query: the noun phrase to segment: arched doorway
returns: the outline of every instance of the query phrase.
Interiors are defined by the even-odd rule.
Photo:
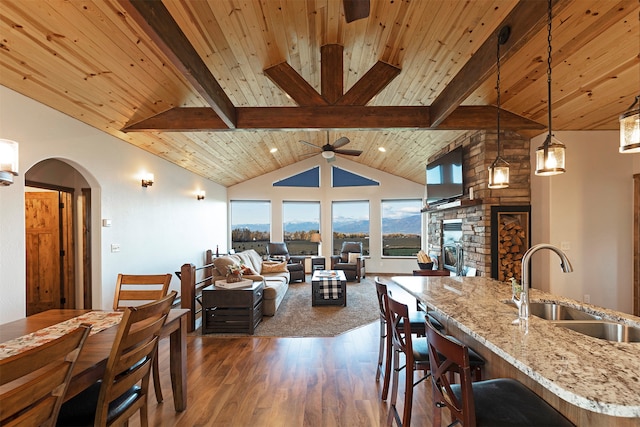
[[[91,206],[90,187],[83,175],[74,167],[63,161],[55,159],[47,159],[36,164],[25,173],[25,226],[26,248],[26,311],[27,315],[54,308],[91,308],[91,258],[90,254]]]

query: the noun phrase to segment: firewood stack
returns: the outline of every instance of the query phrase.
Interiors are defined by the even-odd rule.
[[[498,270],[498,280],[505,281],[512,277],[521,283],[521,268],[522,258],[527,249],[526,242],[525,230],[521,224],[519,218],[508,215],[502,215],[498,227],[498,251],[499,255]]]

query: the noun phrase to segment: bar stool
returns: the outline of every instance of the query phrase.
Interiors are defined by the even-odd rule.
[[[387,424],[391,425],[394,418],[399,426],[410,427],[413,392],[414,387],[430,376],[429,354],[423,350],[428,350],[427,339],[424,337],[413,339],[411,329],[408,306],[395,300],[389,296],[385,294],[386,303],[394,353],[393,358],[393,381],[391,401]],[[402,420],[396,406],[398,389],[399,373],[405,367],[405,395]],[[413,383],[414,372],[418,370],[422,370],[425,374],[417,381]],[[405,354],[405,365],[400,368],[400,352]]]
[[[379,277],[375,277],[376,288],[379,306],[380,322],[380,332],[379,353],[376,377],[376,382],[379,382],[381,375],[383,378],[383,388],[381,394],[382,401],[387,399],[389,386],[392,356],[392,333],[390,329],[390,323],[384,297],[391,294],[386,285],[380,281]],[[425,337],[425,312],[409,312],[409,322],[412,334]],[[440,330],[444,330],[444,326],[436,319],[428,314],[430,320],[434,326]],[[385,359],[385,366],[383,372],[383,359]]]
[[[460,423],[465,427],[488,426],[516,426],[520,427],[535,426],[570,426],[574,425],[545,401],[518,381],[508,378],[503,378],[481,381],[472,383],[469,348],[465,345],[439,332],[427,322],[426,327],[433,394],[433,425],[439,427],[441,423],[441,408],[446,407],[450,410],[452,424]],[[460,384],[452,384],[447,373],[456,372],[460,377]]]

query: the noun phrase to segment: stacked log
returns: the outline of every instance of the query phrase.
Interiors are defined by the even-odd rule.
[[[501,215],[498,227],[498,251],[499,255],[498,270],[498,279],[501,281],[506,281],[512,277],[521,283],[521,270],[522,258],[527,249],[526,237],[525,230],[518,217],[510,215]]]

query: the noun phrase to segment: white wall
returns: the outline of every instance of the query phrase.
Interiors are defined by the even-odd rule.
[[[7,322],[25,316],[25,283],[24,172],[43,159],[55,158],[70,164],[78,170],[92,187],[92,229],[93,307],[107,309],[111,308],[115,279],[118,273],[174,273],[184,262],[203,263],[205,249],[227,240],[227,196],[225,188],[34,101],[0,85],[0,137],[18,141],[20,153],[19,175],[12,186],[0,188],[0,303],[0,322]],[[143,169],[155,174],[155,182],[152,187],[142,189],[139,174]],[[194,194],[197,189],[206,190],[206,199],[198,202]],[[112,219],[112,228],[101,227],[101,218]],[[121,252],[110,253],[111,242],[120,244]],[[179,280],[174,276],[170,287],[179,291]]]
[[[382,258],[381,229],[381,215],[380,204],[382,200],[397,199],[422,198],[424,190],[423,185],[371,168],[338,156],[335,162],[329,164],[320,154],[295,164],[228,188],[228,200],[271,200],[272,241],[283,241],[282,218],[282,201],[320,201],[321,205],[320,229],[323,236],[321,247],[321,255],[325,257],[328,268],[331,251],[331,201],[368,200],[370,204],[370,256],[366,261],[366,273],[409,273],[418,266],[415,258]],[[331,166],[335,166],[374,180],[380,182],[380,186],[368,186],[331,188]],[[320,188],[272,187],[274,182],[312,168],[320,165]]]
[[[560,247],[564,242],[571,247],[566,252],[574,268],[574,273],[563,274],[559,266],[559,258],[548,250],[532,257],[532,283],[534,287],[581,301],[588,294],[592,304],[632,314],[632,271],[633,239],[632,226],[633,174],[638,172],[640,154],[622,154],[618,153],[619,131],[576,131],[571,132],[555,132],[555,136],[566,145],[566,173],[550,177],[535,176],[535,160],[532,163],[532,244],[549,243]],[[531,158],[535,159],[535,150],[543,143],[546,133],[533,139],[531,146]]]

